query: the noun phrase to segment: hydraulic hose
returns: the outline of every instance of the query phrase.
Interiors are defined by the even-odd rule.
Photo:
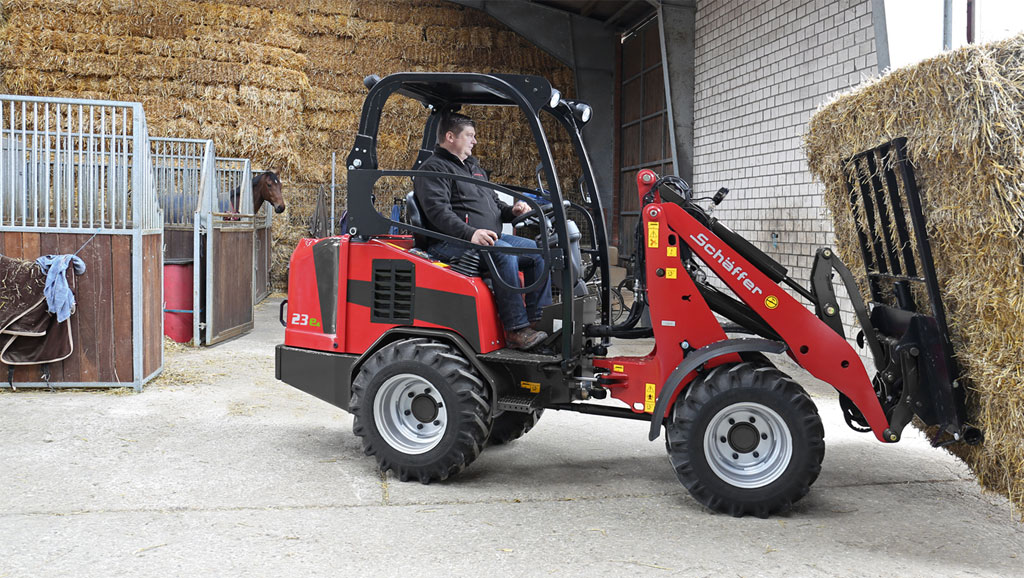
[[[619,324],[611,326],[613,335],[617,333],[634,329],[641,319],[646,305],[645,255],[642,231],[642,220],[636,224],[634,235],[634,269],[633,273],[637,283],[634,293],[634,300],[626,320]]]

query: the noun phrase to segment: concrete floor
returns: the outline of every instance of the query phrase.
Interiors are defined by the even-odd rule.
[[[764,520],[717,515],[699,507],[675,478],[661,441],[646,441],[646,423],[549,411],[525,438],[504,447],[489,448],[461,476],[428,486],[382,477],[352,434],[349,414],[274,380],[273,347],[283,339],[275,300],[260,305],[255,332],[215,348],[166,354],[166,375],[140,393],[0,392],[0,576],[503,576],[999,576],[1024,575],[1024,530],[1003,498],[982,493],[965,466],[910,431],[902,443],[886,447],[845,427],[833,392],[807,377],[797,377],[812,393],[825,421],[827,449],[822,474],[808,496],[789,514]]]

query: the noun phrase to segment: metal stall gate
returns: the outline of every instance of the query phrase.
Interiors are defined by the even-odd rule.
[[[164,209],[165,251],[169,280],[178,279],[177,284],[168,288],[167,325],[172,329],[184,322],[191,322],[191,343],[210,345],[248,331],[253,325],[253,238],[254,234],[249,161],[244,159],[216,159],[212,140],[153,138],[151,142],[157,191]],[[172,338],[183,342],[177,335],[171,334]],[[179,298],[183,294],[187,294],[191,299]]]
[[[155,189],[163,211],[165,288],[166,306],[163,310],[167,335],[178,341],[186,340],[183,335],[191,335],[191,343],[198,345],[202,343],[202,331],[205,327],[202,295],[203,235],[205,228],[200,210],[203,189],[213,187],[213,140],[150,138],[150,144],[152,157]]]
[[[215,163],[215,196],[203,207],[209,223],[207,244],[206,291],[207,325],[204,344],[213,344],[249,331],[254,325],[253,301],[254,253],[254,219],[251,191],[251,172],[249,160],[243,159],[216,158]]]
[[[153,186],[146,120],[141,103],[1,95],[0,108],[0,254],[30,261],[46,254],[76,254],[85,262],[86,270],[80,277],[67,273],[77,300],[77,312],[69,318],[73,350],[67,358],[43,367],[12,362],[11,366],[0,364],[13,386],[100,387],[131,385],[137,390],[162,370],[162,219]]]
[[[254,302],[258,303],[270,295],[271,291],[271,279],[270,274],[272,262],[272,223],[274,212],[268,203],[262,203],[256,212],[254,221],[255,231],[254,274]]]
[[[271,253],[271,231],[273,211],[269,209],[265,203],[261,203],[254,216],[253,299],[255,304],[269,296],[271,289],[270,281]],[[230,201],[236,204],[243,194],[248,201],[245,205],[232,205],[233,209],[246,214],[253,213],[252,208],[253,178],[261,172],[252,170],[250,159],[228,158],[217,157],[218,185],[220,191],[238,191],[239,195],[232,192]]]

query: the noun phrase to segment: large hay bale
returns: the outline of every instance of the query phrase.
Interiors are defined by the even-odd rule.
[[[983,487],[1007,496],[1019,513],[1024,512],[1024,262],[1024,35],[1004,41],[959,49],[869,81],[832,101],[812,118],[805,140],[810,169],[825,185],[827,206],[832,213],[839,252],[855,273],[864,272],[848,204],[843,198],[843,162],[852,155],[898,137],[906,137],[920,190],[956,356],[972,385],[967,394],[969,420],[984,429],[985,441],[979,446],[952,445],[949,449],[968,464]]]
[[[343,162],[353,142],[365,90],[362,77],[406,70],[468,71],[540,74],[550,79],[567,96],[574,94],[572,71],[484,13],[442,0],[303,0],[239,0],[180,2],[172,0],[0,0],[0,91],[19,94],[142,101],[152,136],[213,138],[219,155],[252,158],[256,167],[278,170],[285,182],[286,197],[290,185],[329,182],[331,151]],[[497,179],[530,186],[536,160],[502,143],[528,143],[531,133],[512,111],[482,114],[481,142],[477,152]],[[381,168],[409,169],[425,115],[423,108],[407,103],[388,108],[384,120],[381,159],[395,164]],[[283,289],[288,255],[308,226],[301,217],[276,220],[275,242],[286,247],[275,255],[272,278]],[[556,160],[569,190],[578,171],[566,146]],[[299,215],[312,214],[305,194],[287,203]],[[345,207],[345,167],[338,167],[340,212]]]

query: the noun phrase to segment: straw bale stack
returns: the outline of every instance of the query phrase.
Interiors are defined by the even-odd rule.
[[[302,0],[236,0],[181,2],[167,0],[0,0],[0,91],[21,94],[139,101],[144,104],[151,135],[214,139],[219,155],[252,158],[255,166],[279,171],[287,184],[328,182],[332,150],[343,162],[354,139],[365,91],[361,78],[407,70],[531,73],[545,76],[567,96],[574,92],[572,71],[483,13],[443,0]],[[529,186],[537,160],[525,157],[515,144],[530,141],[530,131],[511,112],[480,114],[482,138],[477,150],[495,178]],[[410,168],[427,112],[414,102],[390,104],[384,116],[380,154],[382,168]],[[274,226],[278,249],[272,274],[278,287],[283,287],[288,256],[306,225]],[[578,170],[560,153],[558,160],[562,175],[573,176]],[[344,167],[339,167],[341,205],[344,209]],[[385,189],[397,193],[409,185],[396,184]]]
[[[960,49],[869,81],[829,103],[812,118],[805,140],[810,169],[826,186],[826,202],[833,216],[839,252],[854,272],[863,272],[850,211],[842,197],[843,161],[854,154],[901,136],[908,138],[909,155],[918,177],[942,294],[957,357],[971,383],[968,393],[969,420],[984,429],[985,441],[979,446],[952,445],[949,449],[968,464],[983,487],[1007,495],[1019,513],[1024,512],[1024,262],[1024,35],[1006,41]]]

